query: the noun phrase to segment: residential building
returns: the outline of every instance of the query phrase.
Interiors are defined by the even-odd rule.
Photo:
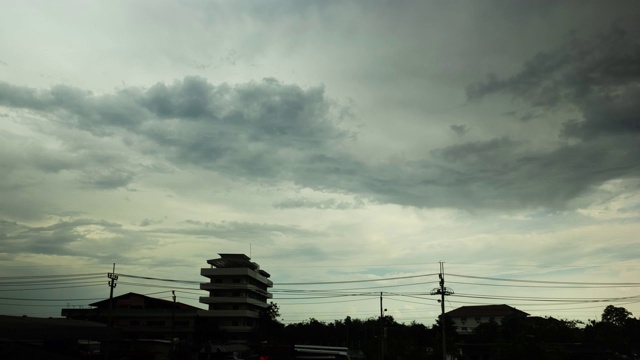
[[[94,321],[99,323],[108,324],[110,318],[114,327],[118,328],[123,339],[154,339],[169,340],[173,338],[178,338],[182,340],[193,340],[195,332],[198,313],[201,309],[186,304],[155,298],[140,294],[130,292],[113,298],[110,311],[110,300],[106,299],[90,304],[90,308],[70,308],[62,309],[61,315],[69,319]]]
[[[504,304],[499,305],[489,305],[467,306],[463,306],[445,313],[447,321],[452,321],[456,327],[456,331],[460,334],[471,334],[482,323],[494,322],[500,325],[505,317],[512,316],[526,317],[530,314]]]
[[[254,337],[260,312],[270,306],[267,302],[272,296],[267,289],[273,286],[273,282],[269,280],[270,274],[263,270],[245,254],[220,254],[219,258],[206,261],[211,267],[201,269],[201,275],[208,278],[210,282],[202,283],[199,288],[209,292],[208,296],[200,297],[200,303],[208,305],[208,311],[202,311],[201,316],[209,317],[212,323],[217,324],[214,342],[226,343],[249,344]]]

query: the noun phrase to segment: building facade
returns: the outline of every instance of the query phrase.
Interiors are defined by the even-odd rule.
[[[507,305],[502,304],[500,305],[490,305],[468,306],[464,306],[445,313],[447,320],[452,322],[456,327],[456,331],[460,334],[471,334],[482,323],[494,322],[500,325],[505,317],[512,316],[527,317],[529,314]]]
[[[231,343],[246,344],[250,342],[256,330],[260,313],[269,306],[268,301],[273,295],[267,290],[273,286],[273,282],[269,280],[270,274],[263,270],[245,254],[219,254],[219,258],[206,261],[211,267],[201,269],[201,275],[207,277],[210,281],[200,284],[200,289],[209,292],[208,296],[200,297],[200,302],[208,307],[208,311],[202,311],[200,316],[205,316],[217,325],[216,341],[223,343]]]
[[[110,318],[113,326],[119,329],[122,338],[129,339],[155,339],[170,340],[174,338],[192,341],[195,333],[198,314],[201,309],[185,304],[151,297],[135,293],[128,293],[119,296],[113,297],[110,311],[110,300],[107,299],[90,304],[91,308],[66,308],[61,311],[62,316],[70,319],[95,321],[99,323],[108,324]]]

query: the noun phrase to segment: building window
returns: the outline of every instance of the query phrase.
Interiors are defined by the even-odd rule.
[[[147,326],[152,327],[160,327],[165,326],[165,321],[157,320],[151,320],[147,321]]]
[[[140,321],[138,320],[131,320],[129,323],[130,326],[138,326],[140,325]]]
[[[239,324],[239,322],[237,321],[232,321],[232,326],[238,326]]]
[[[234,278],[233,281],[233,283],[240,283],[240,279],[238,278]]]

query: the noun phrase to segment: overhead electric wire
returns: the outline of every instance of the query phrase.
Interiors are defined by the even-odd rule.
[[[289,306],[357,302],[368,301],[379,296],[379,292],[361,290],[368,290],[427,285],[435,281],[369,286],[354,288],[306,289],[302,288],[293,289],[286,286],[332,285],[377,282],[435,276],[439,274],[426,274],[370,279],[310,282],[273,283],[277,286],[284,286],[284,289],[269,289],[278,303]],[[482,303],[493,304],[497,301],[507,301],[512,305],[527,307],[540,307],[542,311],[577,311],[581,309],[596,308],[600,306],[576,308],[576,304],[600,303],[607,302],[615,304],[631,304],[640,302],[640,295],[604,298],[587,297],[527,296],[466,293],[451,294],[451,303],[456,304],[477,304]],[[0,277],[0,291],[21,291],[46,290],[94,286],[103,283],[94,279],[106,280],[105,273],[86,273],[33,276],[16,276]],[[481,287],[527,288],[574,289],[640,287],[640,283],[632,282],[608,283],[514,279],[456,274],[447,273],[447,277],[487,280],[479,283],[459,281],[447,281],[447,283]],[[148,283],[129,282],[120,280],[117,284],[168,290],[151,293],[147,295],[162,294],[174,289],[182,293],[197,295],[204,294],[214,289],[203,290],[198,288],[200,284],[211,284],[206,282],[134,275],[117,273],[122,277],[135,279],[152,280]],[[393,292],[384,292],[388,300],[431,306],[438,306],[428,292],[421,291]],[[0,297],[0,300],[36,302],[59,302],[101,300],[104,299],[44,299]],[[248,284],[214,284],[219,290],[245,288]],[[18,306],[43,306],[54,307],[58,305],[16,303],[5,305]],[[198,287],[172,286],[166,282],[181,284],[198,284]],[[402,297],[417,299],[426,302],[420,302],[401,299]],[[479,300],[474,302],[459,301],[464,298]],[[312,301],[322,299],[346,299],[331,301]],[[558,310],[546,308],[552,306],[558,307],[568,306]],[[198,300],[184,295],[183,299]],[[301,302],[287,302],[292,300],[304,300]],[[494,284],[487,281],[501,282]],[[160,284],[152,284],[154,280]]]
[[[334,301],[318,302],[314,302],[294,303],[286,303],[288,302],[280,303],[279,301],[279,304],[287,305],[287,306],[291,305],[293,306],[300,305],[321,304],[341,303],[354,302],[366,301],[370,301],[370,299],[366,298],[364,299],[356,299],[348,300]]]
[[[286,283],[275,283],[273,284],[279,286],[300,285],[314,285],[337,284],[352,283],[373,282],[384,281],[404,279],[421,277],[434,276],[438,275],[436,272],[431,274],[414,275],[408,276],[396,277],[382,278],[376,279],[354,280],[339,281],[317,282],[308,282]]]
[[[439,306],[438,304],[426,303],[414,301],[397,299],[398,298],[392,298],[386,299],[385,297],[385,300],[395,301],[398,302],[411,303],[415,304],[424,305]],[[435,302],[435,300],[431,301],[434,302]]]
[[[118,284],[127,285],[132,285],[145,287],[160,288],[172,289],[191,290],[196,290],[198,289],[183,287],[179,287],[163,285],[146,284],[142,283],[135,283],[120,281],[118,281]]]
[[[608,282],[604,283],[594,282],[586,282],[564,281],[556,281],[534,280],[512,279],[501,278],[487,277],[474,276],[468,275],[463,275],[447,273],[447,276],[459,277],[468,278],[499,281],[512,282],[536,283],[551,284],[578,285],[587,285],[616,286],[640,286],[640,283],[618,283]]]
[[[0,291],[29,291],[48,290],[65,289],[70,288],[74,288],[87,287],[104,285],[104,282],[98,282],[100,283],[96,283],[81,285],[73,285],[67,286],[49,287],[32,288],[10,289],[0,289]]]
[[[144,276],[140,276],[128,274],[118,273],[118,276],[123,277],[127,277],[139,279],[152,280],[161,281],[172,282],[190,284],[199,284],[202,283],[198,281],[186,280],[174,279],[160,278]]]
[[[61,302],[76,301],[96,301],[105,300],[102,298],[89,298],[67,299],[45,299],[39,298],[41,299],[35,298],[18,298],[4,297],[0,297],[0,300],[5,300],[26,301],[42,301],[46,302],[55,301]],[[15,305],[19,305],[21,304],[17,304]]]
[[[10,279],[12,280],[34,278],[40,279],[47,278],[53,278],[72,277],[95,276],[102,275],[103,277],[106,273],[81,273],[79,274],[67,274],[45,275],[39,275],[17,276],[6,276],[0,277],[0,281],[3,281],[5,279]]]
[[[14,303],[0,303],[0,305],[11,306],[15,306],[24,307],[22,306],[29,307],[54,307],[59,308],[63,305],[59,304],[28,304],[20,303],[18,304]],[[84,309],[89,309],[88,307]]]
[[[43,286],[47,285],[56,284],[75,283],[83,281],[92,280],[102,279],[102,277],[91,276],[93,277],[66,278],[64,279],[54,279],[46,280],[48,279],[40,280],[20,281],[0,282],[0,286],[23,286],[27,285],[38,286]]]
[[[504,284],[473,283],[467,282],[447,281],[448,284],[455,284],[472,285],[483,286],[506,287],[531,288],[553,288],[557,289],[578,288],[609,288],[632,287],[640,287],[640,284],[634,285],[617,285],[613,284],[609,285],[573,285],[575,286],[558,284],[556,285],[526,285]]]
[[[473,294],[456,293],[449,296],[469,298],[487,299],[502,300],[519,300],[532,301],[555,302],[606,302],[623,300],[630,299],[640,299],[640,295],[629,296],[625,297],[599,298],[544,298],[538,297],[516,296],[503,296],[495,295]]]

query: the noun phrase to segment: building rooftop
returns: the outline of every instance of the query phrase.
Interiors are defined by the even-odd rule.
[[[250,257],[244,254],[237,254],[219,253],[220,258],[207,260],[207,263],[218,268],[248,268],[255,271],[259,272],[263,276],[270,277],[270,274],[263,270],[261,270],[258,264],[250,261]]]
[[[530,314],[505,304],[501,304],[499,305],[489,305],[467,306],[463,306],[456,309],[450,311],[445,314],[448,316],[463,317],[486,316],[499,316],[518,315],[522,315],[526,316]]]
[[[125,294],[113,297],[114,304],[120,300],[135,298],[139,298],[143,300],[145,305],[145,309],[154,309],[173,308],[174,304],[173,301],[156,298],[136,293],[130,292]],[[176,309],[181,310],[189,310],[196,311],[201,309],[190,305],[179,302],[176,302],[175,305]],[[101,308],[101,307],[108,308],[110,300],[108,298],[103,300],[89,304],[89,306]]]

